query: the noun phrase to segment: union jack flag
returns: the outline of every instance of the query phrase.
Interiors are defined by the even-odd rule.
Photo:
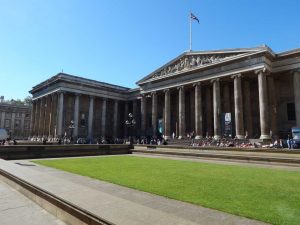
[[[191,19],[192,19],[196,20],[199,24],[199,19],[192,13],[190,15]]]

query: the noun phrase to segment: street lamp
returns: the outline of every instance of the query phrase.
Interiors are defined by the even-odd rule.
[[[72,142],[73,138],[73,132],[75,128],[74,121],[72,120],[71,119],[69,127],[70,133],[70,142]]]
[[[136,119],[135,121],[134,117],[132,113],[129,113],[128,116],[128,118],[125,122],[126,127],[128,127],[129,129],[129,135],[130,133],[130,128],[132,128],[136,125]],[[129,136],[129,141],[131,145],[133,141],[130,135]]]

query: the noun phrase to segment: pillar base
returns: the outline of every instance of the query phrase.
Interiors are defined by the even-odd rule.
[[[184,139],[184,136],[179,136],[178,139]]]
[[[214,139],[217,140],[221,139],[221,136],[219,135],[214,135]]]
[[[168,140],[172,139],[171,136],[164,136],[165,141],[166,140]]]
[[[239,139],[245,139],[245,135],[236,135],[236,138]]]
[[[261,134],[260,139],[271,139],[270,135],[262,135]]]
[[[197,139],[202,139],[204,137],[200,135],[198,135],[194,138]]]

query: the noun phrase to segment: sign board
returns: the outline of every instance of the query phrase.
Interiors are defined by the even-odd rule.
[[[232,137],[232,122],[231,113],[229,112],[225,113],[222,113],[222,130],[223,136],[228,137]]]

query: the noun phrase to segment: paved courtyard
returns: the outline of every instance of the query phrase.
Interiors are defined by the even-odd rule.
[[[43,209],[39,206],[11,187],[0,179],[0,222],[1,225],[65,225],[65,223],[59,220],[54,216]]]
[[[0,160],[0,169],[4,170],[43,189],[88,211],[115,224],[130,225],[136,224],[138,225],[159,224],[163,225],[170,224],[176,224],[180,225],[189,224],[217,225],[218,224],[249,224],[253,225],[264,224],[264,223],[206,208],[166,198],[116,185],[69,173],[37,165],[25,160],[15,161],[8,161]]]

